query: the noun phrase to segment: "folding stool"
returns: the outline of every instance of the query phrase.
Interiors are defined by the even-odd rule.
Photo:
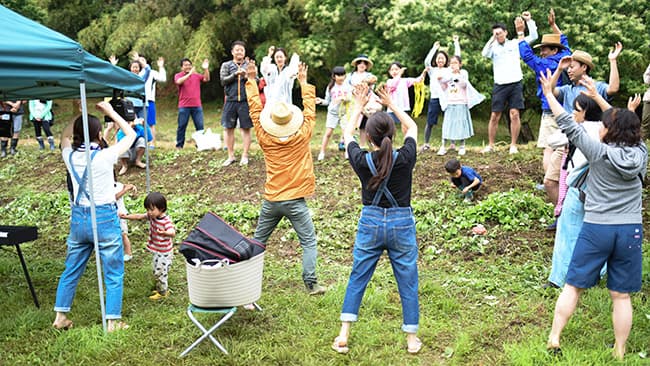
[[[213,308],[204,308],[189,304],[187,310],[187,314],[191,321],[203,332],[202,336],[195,340],[194,343],[182,352],[179,357],[184,357],[188,353],[206,338],[209,338],[215,346],[225,354],[229,354],[225,348],[212,334],[214,332],[230,318],[232,317],[237,310],[237,307]],[[216,313],[223,314],[221,318],[209,329],[207,329],[198,321],[194,315],[194,313]],[[254,308],[260,311],[262,310],[260,306],[255,303],[253,303]]]

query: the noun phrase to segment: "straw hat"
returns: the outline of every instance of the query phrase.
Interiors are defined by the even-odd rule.
[[[369,59],[367,55],[363,54],[361,54],[351,61],[352,66],[356,68],[358,62],[363,61],[365,61],[368,65],[367,70],[369,71],[371,70],[373,66],[373,62]]]
[[[593,70],[594,68],[593,60],[590,54],[586,52],[578,50],[575,50],[572,55],[572,59],[588,66],[590,70]]]
[[[561,34],[544,34],[542,37],[541,43],[534,46],[533,48],[539,48],[543,46],[553,47],[557,47],[561,49],[565,49],[566,47],[565,46],[561,44],[560,35]]]
[[[302,125],[303,121],[303,115],[301,110],[296,106],[282,102],[276,102],[272,107],[263,109],[260,115],[260,123],[262,128],[270,135],[281,138],[290,136],[296,133]]]

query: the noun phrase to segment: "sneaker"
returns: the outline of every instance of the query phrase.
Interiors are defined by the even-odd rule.
[[[493,147],[490,145],[488,145],[484,147],[480,152],[484,154],[493,152]]]
[[[430,150],[430,146],[429,144],[425,144],[421,147],[421,151],[426,151]]]
[[[443,147],[445,146],[441,146],[437,153],[437,155],[441,156],[446,154],[447,150]]]
[[[544,184],[539,183],[537,184],[536,184],[535,188],[538,190],[542,191],[546,191],[546,189],[544,185]]]
[[[324,152],[320,152],[318,155],[317,160],[320,161],[324,160],[325,157],[325,153]]]
[[[247,166],[249,162],[248,158],[246,157],[242,157],[239,164],[241,166]]]
[[[509,154],[517,154],[519,152],[517,147],[515,145],[511,145],[509,149]]]
[[[471,203],[472,201],[470,197],[465,197],[464,199],[464,203]]]
[[[156,291],[155,291],[153,295],[149,296],[149,299],[155,301],[157,301],[168,297],[169,295],[169,291],[166,292],[162,294],[160,292]]]
[[[307,292],[311,295],[318,295],[323,294],[326,292],[326,288],[322,286],[317,283],[308,283],[310,284],[305,284]]]
[[[555,221],[546,227],[546,231],[556,231],[557,224],[557,220],[555,220]]]
[[[459,150],[458,151],[458,155],[462,156],[466,154],[466,150],[464,146],[461,146]]]
[[[131,260],[132,259],[132,255],[125,254],[123,257],[124,262],[127,262]]]
[[[451,144],[449,148],[451,150],[455,150],[456,148],[455,143],[451,143]]]
[[[345,143],[343,142],[339,142],[338,147],[339,151],[345,151]]]
[[[223,167],[225,167],[229,166],[237,161],[235,160],[237,159],[232,158],[234,159],[226,159],[222,164]]]

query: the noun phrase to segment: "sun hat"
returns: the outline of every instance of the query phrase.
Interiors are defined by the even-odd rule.
[[[363,54],[361,54],[351,61],[352,66],[356,68],[357,64],[361,61],[365,61],[368,65],[367,70],[369,71],[371,70],[373,66],[373,62],[369,59],[367,55]]]
[[[544,34],[542,37],[541,43],[534,46],[533,48],[539,48],[543,46],[552,47],[557,47],[561,49],[565,49],[566,47],[565,46],[561,44],[560,35],[561,34]]]
[[[287,137],[296,133],[302,125],[303,121],[303,115],[301,110],[296,106],[283,102],[276,102],[272,107],[263,109],[260,115],[260,123],[262,128],[269,134],[275,137]]]
[[[588,53],[583,51],[577,50],[575,50],[572,55],[572,59],[588,66],[590,70],[594,70],[594,66],[592,56]]]

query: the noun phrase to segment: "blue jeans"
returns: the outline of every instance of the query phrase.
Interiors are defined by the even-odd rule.
[[[374,272],[377,263],[383,251],[387,251],[397,283],[402,306],[403,319],[402,330],[409,333],[414,333],[418,331],[419,315],[418,290],[418,271],[417,267],[418,249],[416,238],[415,221],[410,207],[383,208],[375,206],[364,206],[361,215],[358,225],[358,230],[353,251],[353,265],[346,291],[340,321],[357,321],[360,306],[366,287]]]
[[[285,217],[290,221],[299,238],[301,247],[303,251],[302,264],[303,269],[302,276],[304,283],[308,285],[317,283],[316,271],[317,257],[317,241],[314,227],[310,213],[304,198],[284,201],[272,201],[264,200],[262,205],[254,238],[266,244],[267,240],[274,230],[281,219]]]
[[[179,107],[178,122],[176,144],[176,148],[183,148],[185,141],[185,133],[189,120],[190,114],[194,124],[195,130],[199,131],[204,129],[203,114],[202,107]]]
[[[121,319],[121,310],[122,304],[124,268],[122,239],[116,205],[112,204],[96,206],[96,216],[99,253],[103,267],[106,296],[106,319]],[[90,207],[73,206],[71,218],[70,231],[67,242],[67,253],[65,263],[65,269],[60,278],[57,290],[54,311],[61,312],[69,312],[74,298],[78,282],[85,270],[87,262],[93,251],[93,239]]]
[[[428,110],[427,117],[427,125],[431,126],[433,125],[437,125],[438,121],[439,115],[442,111],[440,103],[438,98],[434,98],[429,100]]]

